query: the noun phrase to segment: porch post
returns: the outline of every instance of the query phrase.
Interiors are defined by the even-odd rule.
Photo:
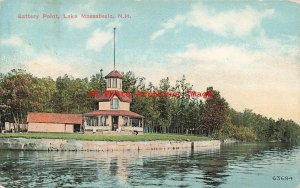
[[[101,124],[101,116],[96,116],[98,117],[97,126],[100,126]]]

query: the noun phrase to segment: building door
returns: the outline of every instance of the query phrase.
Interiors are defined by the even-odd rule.
[[[118,116],[112,116],[112,131],[116,131],[118,128]]]
[[[73,132],[80,132],[80,127],[81,129],[80,124],[74,124],[74,127]]]

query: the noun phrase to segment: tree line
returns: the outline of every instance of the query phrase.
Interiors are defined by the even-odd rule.
[[[230,107],[229,105],[219,92],[212,87],[208,87],[206,91],[214,94],[210,97],[206,98],[190,98],[189,94],[194,91],[192,85],[186,80],[185,76],[178,80],[172,86],[168,77],[161,79],[157,86],[150,82],[147,85],[144,77],[136,77],[132,71],[124,72],[123,85],[123,91],[132,93],[133,99],[130,110],[145,116],[145,132],[168,133],[203,135],[221,139],[232,138],[240,140],[255,141],[272,141],[295,142],[300,140],[300,126],[292,120],[287,120],[281,119],[275,120],[255,113],[249,109],[239,112]],[[26,117],[28,112],[78,113],[84,113],[96,110],[98,109],[98,104],[94,99],[87,96],[90,90],[94,90],[103,93],[106,87],[105,80],[101,69],[99,73],[93,75],[89,78],[75,78],[68,75],[60,76],[55,81],[52,77],[39,78],[32,75],[21,69],[16,70],[14,69],[6,74],[0,73],[0,129],[4,127],[4,121],[13,122],[17,125],[21,123],[26,123]],[[140,97],[136,96],[136,92],[174,92],[179,93],[179,96],[173,97],[168,96],[150,97]]]

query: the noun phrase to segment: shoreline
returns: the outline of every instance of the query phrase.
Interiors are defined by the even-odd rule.
[[[129,151],[152,150],[171,150],[186,149],[193,150],[197,148],[220,148],[222,142],[219,140],[197,141],[168,141],[164,140],[150,141],[89,141],[81,140],[59,139],[38,139],[16,138],[0,138],[0,150],[11,150],[34,151],[96,151],[100,152],[113,151]]]

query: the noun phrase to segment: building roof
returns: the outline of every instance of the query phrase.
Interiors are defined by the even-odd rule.
[[[105,91],[102,95],[95,99],[98,100],[100,102],[108,101],[112,100],[113,97],[116,96],[123,102],[126,102],[131,103],[132,101],[132,97],[131,93],[127,92],[127,93],[120,91]]]
[[[122,116],[126,116],[139,118],[143,118],[145,117],[141,115],[131,111],[123,110],[97,110],[99,111],[95,111],[84,114],[84,116],[90,116],[107,115]]]
[[[49,113],[39,113],[29,112],[27,118],[27,122],[30,123],[54,123],[71,124],[82,124],[82,114],[67,114]]]
[[[116,78],[123,79],[123,75],[118,72],[117,70],[115,70],[111,71],[107,76],[106,74],[105,78]]]

